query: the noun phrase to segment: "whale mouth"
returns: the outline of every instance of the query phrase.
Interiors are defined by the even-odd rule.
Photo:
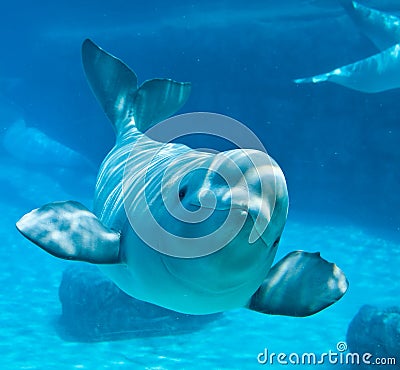
[[[222,288],[218,288],[212,285],[208,285],[202,284],[191,279],[186,279],[181,276],[181,274],[177,274],[174,270],[175,270],[164,258],[160,258],[162,259],[162,263],[167,272],[177,280],[181,284],[189,289],[201,294],[217,296],[223,294],[230,294],[242,289],[249,283],[245,281],[236,285],[229,287]]]
[[[224,206],[213,207],[193,202],[189,204],[197,209],[194,211],[200,213],[202,209],[209,211],[239,211],[246,219],[250,218],[252,222],[252,227],[249,233],[248,240],[249,244],[253,244],[259,240],[262,240],[266,247],[273,245],[275,239],[274,235],[268,235],[267,229],[269,228],[272,214],[260,214],[260,210],[249,209],[249,207],[244,205]],[[245,221],[241,227],[245,227],[244,226]]]
[[[265,277],[265,273],[266,263],[262,262],[270,253],[271,247],[268,246],[262,237],[252,244],[248,244],[248,237],[250,229],[254,227],[254,222],[248,213],[244,227],[245,237],[237,239],[213,253],[199,257],[187,259],[188,258],[181,259],[173,257],[160,256],[163,265],[168,274],[174,278],[179,284],[198,294],[210,295],[214,296],[223,295],[231,296],[248,290],[252,283],[254,277]]]

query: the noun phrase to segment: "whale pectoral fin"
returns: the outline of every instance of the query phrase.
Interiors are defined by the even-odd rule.
[[[119,263],[119,253],[120,237],[118,233],[105,227],[96,216],[80,203],[72,201],[56,202],[45,205],[23,216],[16,224],[17,229],[27,238],[49,253],[57,257],[65,259],[83,261],[98,264],[110,264]]]
[[[302,317],[314,314],[329,306],[339,300],[346,293],[348,286],[348,282],[344,274],[336,265],[321,258],[319,253],[311,253],[300,251],[290,253],[275,265],[271,269],[267,277],[260,287],[252,297],[248,306],[249,309],[268,314],[292,316]]]

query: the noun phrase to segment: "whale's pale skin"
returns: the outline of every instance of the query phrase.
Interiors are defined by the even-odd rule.
[[[376,45],[380,52],[376,54],[356,62],[335,69],[329,72],[310,77],[295,79],[294,83],[309,83],[332,82],[346,87],[355,90],[367,93],[375,93],[398,88],[400,87],[400,18],[390,14],[366,7],[354,1],[344,0],[340,0],[347,13],[363,33]]]
[[[288,196],[284,175],[274,160],[261,151],[240,149],[214,154],[197,151],[181,144],[163,143],[151,139],[143,132],[174,113],[184,104],[190,93],[191,84],[162,79],[148,80],[138,88],[136,75],[121,61],[101,49],[90,40],[85,40],[82,49],[83,64],[89,84],[113,125],[116,133],[116,144],[101,165],[96,186],[93,213],[79,203],[72,201],[54,202],[32,211],[21,218],[16,225],[22,234],[48,252],[60,258],[90,262],[99,265],[102,271],[124,291],[134,297],[177,311],[194,314],[206,314],[244,307],[263,313],[296,316],[307,316],[322,310],[340,299],[347,290],[348,284],[346,277],[336,265],[321,258],[319,254],[297,251],[290,253],[271,268],[286,220],[288,207]],[[191,258],[179,257],[166,253],[173,250],[192,252],[210,247],[200,239],[191,241],[184,238],[210,233],[226,219],[230,217],[223,230],[212,241],[218,245],[230,233],[234,236],[221,248],[211,253]],[[166,206],[178,213],[184,210],[213,211],[209,218],[195,224],[184,223],[171,216]],[[159,224],[183,239],[160,237],[158,231],[149,220],[149,208]],[[149,236],[165,253],[148,245],[140,236],[143,232]],[[230,189],[216,173],[229,177]],[[143,170],[147,170],[145,183],[138,180]],[[166,178],[161,197],[160,175]],[[150,167],[147,160],[157,154]],[[175,184],[179,184],[179,198],[174,188]]]

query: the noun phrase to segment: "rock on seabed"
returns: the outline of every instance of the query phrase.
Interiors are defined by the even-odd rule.
[[[115,284],[104,276],[95,266],[85,265],[81,266],[71,266],[64,271],[59,289],[59,296],[62,306],[62,312],[58,325],[58,329],[60,336],[67,340],[78,341],[106,341],[141,337],[173,335],[192,332],[201,329],[208,323],[220,318],[222,314],[203,315],[199,316],[178,313],[131,297],[118,288]]]

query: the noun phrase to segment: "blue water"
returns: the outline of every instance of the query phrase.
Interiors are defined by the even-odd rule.
[[[258,369],[257,354],[267,348],[275,352],[328,352],[346,338],[347,326],[362,305],[399,306],[400,280],[400,194],[400,160],[399,89],[369,96],[334,85],[294,85],[292,78],[320,73],[373,54],[374,46],[360,34],[334,1],[304,1],[280,2],[186,2],[77,2],[50,2],[38,5],[25,1],[2,4],[0,23],[3,56],[0,60],[0,133],[2,141],[7,129],[19,119],[78,152],[98,166],[113,144],[114,136],[110,125],[87,85],[81,66],[80,48],[83,40],[88,37],[129,64],[138,74],[140,82],[150,78],[164,77],[193,82],[192,95],[181,112],[210,111],[228,115],[243,122],[255,132],[286,174],[290,198],[289,216],[277,258],[294,249],[320,251],[325,258],[336,263],[345,271],[350,283],[349,291],[341,301],[317,315],[302,319],[267,316],[244,310],[228,311],[222,318],[191,334],[91,343],[65,341],[56,333],[55,322],[62,311],[57,292],[62,272],[68,264],[44,253],[17,233],[14,224],[28,210],[54,200],[75,199],[90,207],[95,171],[91,169],[67,168],[23,161],[0,145],[0,258],[0,369]],[[399,15],[400,8],[395,1],[382,1],[381,7]],[[201,146],[201,141],[188,138],[190,144]]]

